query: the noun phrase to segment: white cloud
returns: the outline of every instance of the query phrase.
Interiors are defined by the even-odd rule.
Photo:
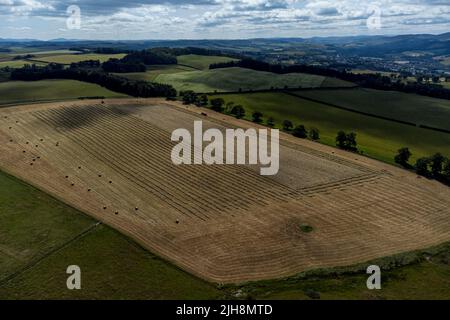
[[[71,1],[80,6],[82,15],[82,31],[90,38],[104,34],[121,33],[128,34],[130,38],[175,38],[187,35],[197,38],[207,37],[252,36],[300,36],[322,34],[330,35],[349,34],[363,34],[368,32],[365,21],[373,12],[368,8],[376,4],[380,9],[383,27],[382,32],[393,33],[397,31],[413,33],[422,31],[421,26],[425,26],[428,33],[436,25],[435,31],[443,31],[447,25],[449,31],[450,0],[270,0],[86,0]],[[45,30],[49,20],[60,24],[58,28],[64,28],[67,2],[56,0],[0,0],[0,14],[12,16],[29,16],[41,22],[41,29]],[[2,28],[8,22],[0,20],[0,37]],[[310,30],[304,35],[298,34],[299,30]]]

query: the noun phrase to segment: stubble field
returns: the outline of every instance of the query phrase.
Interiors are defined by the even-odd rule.
[[[192,129],[193,121],[203,119],[205,127],[249,127],[251,123],[235,120],[208,110],[188,108],[160,100],[109,100],[104,104],[89,102],[58,103],[4,108],[0,110],[0,168],[19,177],[131,237],[150,250],[192,273],[210,281],[226,283],[284,277],[310,269],[349,265],[405,251],[427,247],[450,240],[450,190],[436,182],[419,179],[413,174],[363,157],[285,135],[281,136],[279,175],[272,177],[261,177],[255,167],[237,166],[174,166],[170,158],[171,147],[170,134],[176,128]],[[205,112],[209,117],[202,117],[199,112]]]

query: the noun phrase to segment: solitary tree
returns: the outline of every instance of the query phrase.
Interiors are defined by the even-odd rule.
[[[292,130],[293,126],[293,123],[289,120],[284,120],[282,124],[283,125],[283,129],[284,131],[288,131]]]
[[[275,121],[273,117],[269,117],[267,120],[267,126],[271,127],[273,128],[275,124]]]
[[[218,112],[222,112],[223,110],[223,106],[225,102],[224,99],[220,98],[215,98],[210,100],[211,108],[213,110]]]
[[[238,119],[240,119],[244,117],[245,115],[245,109],[240,105],[236,105],[231,109],[230,113],[236,117]]]
[[[257,111],[255,111],[254,113],[253,111],[252,117],[252,121],[256,123],[260,123],[262,122],[262,118],[263,114],[261,112]]]
[[[408,162],[412,154],[408,148],[406,147],[399,149],[397,154],[394,159],[396,163],[397,163],[405,167],[409,166],[408,165]]]
[[[316,128],[311,128],[309,134],[310,139],[315,141],[320,140],[320,133],[318,129]]]
[[[304,125],[300,125],[296,127],[295,127],[292,134],[296,137],[302,138],[306,138],[308,134],[308,133]]]

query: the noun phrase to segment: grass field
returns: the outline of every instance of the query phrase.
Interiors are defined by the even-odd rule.
[[[34,58],[37,60],[45,62],[51,62],[63,64],[67,64],[84,61],[89,60],[99,60],[100,62],[104,62],[112,58],[116,58],[119,59],[123,58],[126,54],[100,54],[91,53],[87,54],[70,54],[54,55]]]
[[[221,56],[208,56],[189,54],[191,55],[182,55],[177,57],[178,63],[180,64],[189,66],[195,69],[203,70],[207,70],[211,64],[218,63],[233,61],[237,61],[237,59]]]
[[[46,64],[47,63],[39,62],[35,62],[23,60],[12,60],[8,61],[4,61],[0,62],[0,68],[8,67],[13,68],[22,68],[24,65],[28,64],[30,65],[34,64],[38,66],[45,66]]]
[[[67,298],[100,299],[204,299],[218,298],[221,294],[214,286],[192,276],[163,261],[145,250],[115,231],[103,225],[96,225],[96,221],[34,188],[0,171],[0,299],[63,299]],[[82,291],[69,291],[65,285],[67,277],[66,270],[68,266],[75,264],[82,268]],[[8,276],[12,277],[6,282]]]
[[[134,80],[143,80],[153,82],[159,75],[164,74],[169,74],[190,71],[194,71],[195,69],[189,67],[178,65],[156,65],[152,66],[148,66],[146,72],[126,73],[117,73],[117,75],[128,78]]]
[[[14,81],[4,82],[0,83],[0,105],[38,101],[62,100],[67,99],[75,99],[81,97],[92,97],[96,96],[109,97],[125,97],[125,95],[113,92],[97,85],[73,80],[43,80],[39,81],[29,81],[31,82]]]
[[[450,82],[444,82],[446,83],[441,83],[441,85],[445,88],[450,89]]]
[[[257,110],[263,113],[266,120],[270,115],[275,119],[276,125],[281,126],[283,119],[289,119],[295,124],[305,124],[308,128],[316,127],[321,131],[321,142],[330,145],[335,145],[335,137],[339,130],[356,131],[359,148],[367,155],[386,162],[392,163],[398,149],[405,146],[409,147],[413,154],[412,160],[422,156],[430,156],[438,151],[450,157],[450,135],[370,117],[331,107],[281,93],[256,93],[252,94],[222,95],[227,102],[231,101],[244,106],[247,114],[247,119],[251,119],[251,113]]]
[[[363,69],[354,69],[350,71],[355,74],[379,74],[383,76],[387,76],[389,77],[393,74],[398,75],[398,73],[394,72],[377,71],[373,70]]]
[[[39,51],[29,52],[28,54],[40,56],[38,55],[57,55],[70,54],[74,54],[81,53],[78,51],[60,49],[62,50],[55,50]]]
[[[423,96],[392,91],[384,91],[359,88],[351,90],[314,90],[297,92],[299,95],[332,104],[367,113],[405,121],[417,124],[427,125],[432,127],[450,130],[450,101]]]
[[[161,83],[165,83],[173,85],[178,91],[191,90],[198,92],[212,92],[216,91],[220,92],[244,90],[260,90],[273,88],[284,88],[284,86],[299,88],[300,87],[320,87],[324,81],[325,77],[313,75],[296,73],[281,75],[271,73],[240,68],[227,68],[223,69],[216,69],[201,71],[195,71],[166,74],[162,74],[156,77],[155,81]]]

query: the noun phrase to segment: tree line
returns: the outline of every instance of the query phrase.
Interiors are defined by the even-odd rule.
[[[233,116],[238,119],[243,119],[246,115],[246,111],[243,106],[230,101],[226,103],[223,98],[211,98],[210,100],[206,94],[198,94],[191,90],[186,91],[181,91],[180,95],[184,104],[193,104],[199,107],[208,107],[215,111]],[[283,120],[281,124],[282,130],[296,137],[316,141],[320,140],[320,133],[319,129],[312,127],[308,130],[304,124],[295,125],[289,120]],[[338,132],[337,142],[338,147],[351,151],[357,151],[356,144],[356,133],[351,133],[345,135],[345,139],[338,138],[341,135]],[[265,122],[263,119],[264,115],[261,111],[254,111],[251,115],[251,121],[255,123],[265,125],[272,128],[275,127],[275,119],[271,116],[268,117]],[[343,141],[349,137],[353,138],[351,142]]]
[[[75,63],[74,67],[64,68],[64,66],[57,64],[50,64],[44,67],[40,67],[35,65],[26,65],[22,68],[18,69],[13,69],[10,76],[11,80],[33,81],[47,79],[68,79],[82,81],[96,84],[113,91],[122,93],[136,97],[160,97],[175,98],[177,94],[176,90],[170,85],[147,82],[148,81],[133,80],[103,72],[101,69],[97,69],[79,68]]]
[[[128,54],[121,59],[115,59],[117,58],[110,59],[102,64],[102,67],[105,72],[121,73],[138,72],[145,72],[147,69],[146,65],[162,65],[177,64],[177,58],[170,51],[165,48],[155,48],[138,51],[134,51]]]
[[[409,83],[404,83],[399,79],[391,79],[390,77],[379,74],[356,74],[348,72],[316,66],[304,65],[291,65],[287,66],[278,64],[272,64],[248,58],[245,58],[238,61],[234,61],[211,64],[210,69],[238,67],[281,74],[292,73],[305,73],[337,78],[351,82],[363,87],[381,90],[389,90],[420,94],[421,95],[444,99],[450,99],[450,90],[435,84]]]
[[[422,157],[416,160],[415,164],[411,165],[409,161],[412,154],[408,147],[404,147],[399,149],[394,159],[396,163],[408,169],[413,169],[419,175],[424,176],[428,178],[435,179],[442,182],[450,185],[450,159],[444,156],[440,153],[436,153],[429,157]]]

